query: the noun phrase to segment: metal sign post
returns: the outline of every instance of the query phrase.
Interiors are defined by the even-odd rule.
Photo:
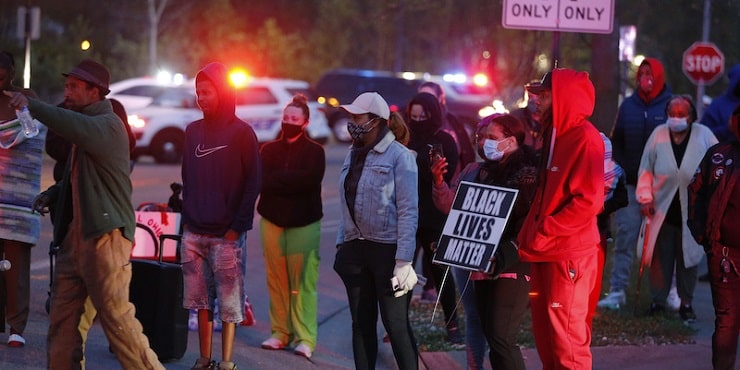
[[[40,36],[40,7],[32,7],[28,8],[22,6],[18,8],[17,17],[17,38],[25,40],[25,58],[23,74],[23,87],[27,89],[30,88],[30,74],[31,68],[30,64],[31,56],[31,40],[37,40]]]

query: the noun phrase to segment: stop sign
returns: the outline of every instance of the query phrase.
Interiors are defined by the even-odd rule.
[[[697,84],[701,83],[710,84],[716,81],[724,73],[724,55],[713,43],[707,42],[695,42],[683,53],[683,64],[682,68],[685,74],[693,84]]]

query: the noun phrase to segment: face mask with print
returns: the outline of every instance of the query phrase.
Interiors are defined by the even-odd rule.
[[[685,131],[688,127],[687,119],[685,118],[670,117],[667,119],[667,123],[670,131],[675,132],[681,132]]]
[[[350,135],[354,141],[358,142],[362,142],[363,136],[368,133],[372,131],[375,127],[366,127],[371,124],[374,119],[371,120],[362,125],[358,125],[350,121],[347,125],[347,129]]]
[[[486,139],[484,142],[483,149],[486,159],[493,161],[498,161],[504,156],[504,152],[499,150],[498,147],[501,141]]]

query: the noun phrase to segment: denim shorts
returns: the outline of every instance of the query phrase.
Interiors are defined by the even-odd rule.
[[[243,238],[235,241],[228,241],[220,237],[193,233],[184,231],[181,246],[181,258],[184,282],[183,307],[187,309],[204,309],[215,310],[215,299],[218,298],[218,305],[219,317],[223,322],[236,323],[241,322],[244,317],[244,292],[243,257],[245,244],[239,241]]]

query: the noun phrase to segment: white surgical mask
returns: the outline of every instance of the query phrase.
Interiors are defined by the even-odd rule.
[[[667,123],[670,131],[675,132],[681,132],[685,131],[688,127],[687,119],[685,118],[670,117],[667,119]]]
[[[499,141],[490,139],[486,139],[484,142],[483,149],[486,159],[493,161],[498,161],[504,156],[504,151],[501,151],[498,149],[499,143],[504,140]]]

